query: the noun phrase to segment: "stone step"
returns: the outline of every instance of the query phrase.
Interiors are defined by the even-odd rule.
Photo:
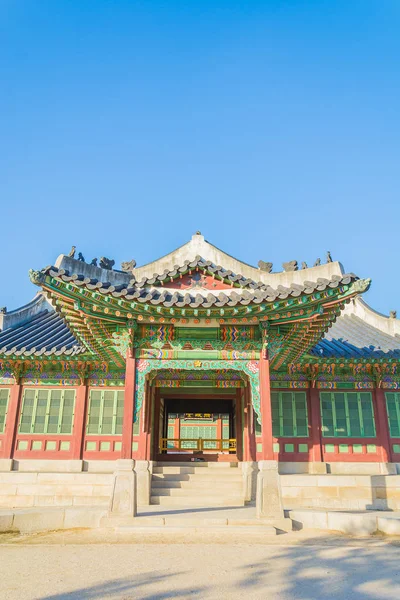
[[[151,497],[150,504],[154,505],[173,506],[184,508],[185,507],[201,507],[208,506],[206,507],[227,506],[244,506],[244,502],[243,497],[234,496],[228,495],[230,496],[224,495],[223,497],[207,496],[198,497],[188,496],[181,497],[173,496],[152,495]]]
[[[194,479],[186,481],[184,480],[163,480],[153,479],[151,484],[153,489],[164,488],[183,488],[196,490],[197,489],[209,489],[225,491],[231,489],[236,489],[241,490],[243,487],[243,480],[232,481],[230,480],[225,481],[217,480],[216,481],[210,480],[203,480]]]
[[[176,467],[180,467],[195,466],[201,468],[219,469],[224,470],[235,469],[239,468],[239,463],[221,462],[216,462],[198,461],[200,462],[194,461],[158,461],[154,467],[169,467],[171,466]]]
[[[220,489],[198,488],[194,490],[191,488],[152,488],[152,494],[160,496],[174,496],[199,498],[202,497],[212,497],[218,499],[224,499],[226,496],[242,498],[243,496],[243,492],[242,488],[226,489],[228,490]]]
[[[231,481],[240,482],[244,480],[242,474],[228,474],[224,473],[218,474],[206,472],[204,473],[200,473],[153,473],[152,481],[189,481],[220,482],[224,482]]]
[[[202,524],[194,525],[189,523],[185,525],[160,525],[148,526],[139,525],[121,526],[115,527],[116,533],[132,535],[137,534],[141,536],[145,534],[147,540],[153,539],[157,541],[164,539],[162,536],[167,540],[171,539],[176,540],[178,536],[184,541],[191,542],[195,539],[203,540],[205,538],[212,541],[214,535],[219,544],[222,536],[228,539],[232,542],[236,542],[237,536],[245,536],[245,541],[247,544],[249,539],[261,541],[267,536],[273,536],[277,535],[277,528],[271,525],[255,527],[218,525],[206,525]]]
[[[188,466],[173,466],[153,467],[153,474],[192,474],[211,475],[215,477],[241,475],[241,470],[235,469],[219,469],[221,470],[213,469],[206,469],[199,467],[190,465]]]

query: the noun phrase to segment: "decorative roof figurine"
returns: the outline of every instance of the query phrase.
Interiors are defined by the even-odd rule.
[[[92,266],[97,266],[97,258],[93,258],[90,264]]]
[[[326,257],[326,261],[327,263],[331,263],[332,261],[332,259],[330,251],[327,251]]]
[[[260,270],[267,273],[272,273],[273,263],[269,262],[265,262],[261,260],[258,262],[258,266]]]
[[[74,258],[75,256],[76,246],[73,245],[68,255],[69,257]]]
[[[292,260],[294,261],[291,261],[283,263],[283,267],[285,272],[290,272],[299,270],[298,269],[298,263],[296,260]]]
[[[7,307],[5,306],[1,307],[0,308],[0,314],[6,314],[7,312]]]
[[[133,258],[131,261],[121,263],[121,270],[127,273],[131,273],[136,266],[136,262]]]
[[[309,268],[308,267],[306,262],[302,262],[301,267],[302,270]]]
[[[112,270],[112,268],[115,264],[115,261],[111,259],[109,259],[105,257],[100,257],[100,261],[99,266],[104,269],[108,270]]]
[[[81,252],[79,252],[78,255],[78,261],[85,262],[85,260]]]
[[[319,257],[315,262],[313,266],[316,267],[316,266],[320,266],[321,264],[321,260]]]
[[[397,311],[393,310],[391,311],[390,312],[390,318],[395,319],[397,318]]]

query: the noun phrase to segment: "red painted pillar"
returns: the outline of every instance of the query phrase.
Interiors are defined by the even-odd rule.
[[[320,405],[319,389],[315,387],[311,387],[309,390],[310,412],[310,435],[312,446],[311,458],[313,462],[323,462],[322,443],[322,425]]]
[[[262,460],[274,460],[273,446],[272,423],[271,391],[270,384],[270,363],[267,350],[263,349],[260,354],[259,369],[260,404],[262,424],[261,422],[262,430],[261,436],[262,442]]]
[[[247,388],[238,388],[236,392],[236,403],[235,420],[236,430],[234,433],[234,437],[236,437],[236,454],[239,461],[248,460],[246,457],[246,453],[244,449],[246,446],[246,432],[243,423],[243,394],[245,394]]]
[[[140,420],[139,424],[140,426],[137,450],[133,454],[133,458],[136,460],[149,460],[150,456],[150,449],[149,438],[151,403],[151,388],[148,381],[145,384],[144,396],[140,413]]]
[[[4,458],[13,458],[15,449],[15,442],[17,434],[22,391],[22,387],[17,381],[11,388],[4,433],[2,454]]]
[[[85,380],[77,389],[75,403],[73,434],[72,449],[72,459],[80,460],[83,455],[83,448],[85,433],[85,425],[87,409],[87,386]]]
[[[244,414],[243,437],[244,447],[243,454],[244,456],[243,461],[256,461],[256,449],[255,426],[255,422],[254,411],[252,403],[251,392],[250,386],[247,386],[244,391]]]
[[[135,403],[135,388],[136,366],[136,361],[133,350],[129,350],[127,354],[126,362],[125,381],[124,406],[122,440],[121,458],[126,459],[132,459],[132,446],[133,422]]]
[[[380,449],[381,461],[385,463],[392,462],[392,456],[391,449],[389,425],[387,411],[385,394],[383,388],[375,388],[375,414],[376,428],[377,442]]]

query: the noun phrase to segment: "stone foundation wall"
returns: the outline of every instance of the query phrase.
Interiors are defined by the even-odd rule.
[[[308,508],[323,508],[364,510],[368,509],[377,510],[400,510],[400,475],[342,475],[327,474],[323,475],[281,475],[282,500],[285,509]]]
[[[102,474],[84,472],[80,473],[8,472],[0,474],[0,508],[22,508],[50,506],[99,507],[108,507],[111,491],[113,475],[108,473]]]
[[[63,507],[91,507],[108,509],[116,465],[115,461],[4,461],[0,466],[0,508]],[[396,473],[396,465],[376,463],[367,464],[345,463],[336,463],[335,468],[339,469],[339,473],[326,473],[320,471],[321,463],[315,463],[318,467],[317,472],[309,473],[280,474],[283,505],[285,509],[314,508],[363,510],[367,509],[400,510],[400,475],[387,473]],[[148,473],[138,469],[138,502],[141,497],[141,489],[148,478]],[[286,463],[283,471],[291,470],[292,463]],[[254,466],[256,475],[257,465]]]

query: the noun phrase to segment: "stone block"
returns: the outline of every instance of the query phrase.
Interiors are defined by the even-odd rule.
[[[68,496],[54,496],[56,495],[48,496],[42,496],[38,495],[40,496],[35,496],[34,505],[37,506],[58,506],[56,507],[72,506],[73,502],[73,496],[66,497]]]
[[[396,474],[396,466],[392,463],[366,462],[333,462],[329,464],[330,472],[333,474],[344,474],[365,475]]]
[[[37,484],[19,484],[17,487],[17,495],[20,496],[36,495],[37,496],[51,496],[55,495],[55,486],[51,485],[42,485],[35,483]]]
[[[0,515],[0,533],[4,533],[9,532],[13,530],[13,521],[14,515],[13,511],[9,511],[9,512],[1,514]]]
[[[41,496],[39,495],[34,497],[34,506],[43,506],[41,507],[50,506],[54,506],[54,495],[48,496]]]
[[[137,509],[136,484],[136,475],[134,471],[134,461],[129,459],[119,459],[116,466],[111,493],[109,508],[109,517],[118,516],[136,516]]]
[[[339,488],[331,486],[327,487],[315,486],[317,487],[309,487],[303,488],[302,493],[303,498],[339,498]]]
[[[150,504],[151,488],[151,468],[150,461],[144,460],[135,461],[134,471],[136,475],[137,504],[139,506],[147,506]]]
[[[372,502],[373,496],[373,492],[372,488],[368,487],[359,487],[355,488],[351,487],[339,487],[338,489],[340,498],[355,499],[362,500],[366,502]]]
[[[12,471],[13,467],[13,459],[3,458],[1,458],[0,461],[0,472],[8,472]]]
[[[389,516],[377,516],[377,527],[378,531],[384,533],[388,535],[400,535],[400,518],[392,518]]]
[[[9,473],[0,473],[0,492],[2,483],[7,483],[18,484],[23,483],[28,484],[37,482],[37,473],[21,473],[13,471]]]
[[[65,514],[64,523],[63,525],[64,529],[81,528],[98,528],[103,517],[107,516],[107,509],[73,508],[65,508]]]
[[[105,474],[113,474],[116,469],[116,460],[108,460],[110,461],[102,460],[83,460],[83,471],[85,472]]]
[[[328,474],[326,475],[322,475],[317,478],[317,485],[321,487],[330,487],[328,486],[337,487],[348,487],[357,486],[356,477],[351,475],[336,475]]]
[[[280,475],[289,474],[306,474],[310,473],[309,468],[310,463],[304,462],[278,462],[278,471]]]
[[[257,474],[258,470],[257,463],[252,461],[246,461],[241,464],[242,473],[243,479],[243,494],[245,502],[249,502],[256,499],[257,481]]]
[[[328,529],[334,531],[339,531],[343,533],[354,535],[370,535],[376,532],[377,528],[377,519],[376,515],[369,515],[364,513],[338,512],[328,512]]]
[[[21,496],[15,495],[7,496],[9,495],[2,495],[0,498],[0,508],[28,508],[34,506],[34,495],[29,495]]]
[[[296,486],[300,488],[310,486],[312,487],[317,485],[317,477],[319,476],[313,475],[298,475],[294,474],[292,475],[281,475],[280,479],[282,487]]]
[[[371,484],[373,487],[377,487],[396,488],[400,489],[400,476],[397,475],[393,476],[394,475],[387,476],[381,475],[383,476],[375,476],[371,477]]]
[[[61,460],[21,459],[14,461],[14,469],[21,472],[59,472],[63,473],[74,472],[82,472],[83,460]]]
[[[103,506],[108,506],[110,502],[110,496],[109,495],[101,497],[102,496],[95,497],[91,496],[87,497],[81,496],[71,497],[73,506],[96,506],[94,507]]]
[[[372,508],[373,510],[382,511],[387,511],[388,509],[393,510],[399,510],[400,506],[400,503],[396,503],[395,501],[388,501],[385,499],[374,499],[372,504]],[[367,507],[371,509],[371,504]]]
[[[17,492],[17,483],[13,483],[9,482],[11,483],[2,483],[0,486],[0,494],[3,495],[15,495]]]
[[[287,487],[282,486],[282,498],[286,499],[297,498],[302,498],[302,488],[297,487],[293,486]],[[313,488],[308,488],[311,489]]]
[[[256,512],[258,518],[279,518],[283,517],[283,510],[280,477],[278,473],[278,465],[277,461],[271,461],[263,460],[258,463],[259,470],[257,477]]]
[[[41,510],[37,509],[33,510],[23,511],[23,510],[15,512],[13,524],[14,528],[23,533],[27,533],[62,529],[64,524],[64,509],[62,508],[53,510],[48,508]]]
[[[94,486],[86,484],[87,485],[81,484],[83,485],[72,483],[74,484],[62,484],[54,486],[54,495],[73,496],[93,496],[93,488]]]
[[[289,510],[289,516],[293,523],[293,527],[295,530],[306,529],[315,529],[328,530],[328,519],[326,511],[310,510],[303,510],[305,511],[297,510]]]
[[[309,465],[309,474],[314,474],[318,475],[320,474],[322,475],[327,473],[327,464],[322,462],[311,462],[313,463],[308,463]]]

